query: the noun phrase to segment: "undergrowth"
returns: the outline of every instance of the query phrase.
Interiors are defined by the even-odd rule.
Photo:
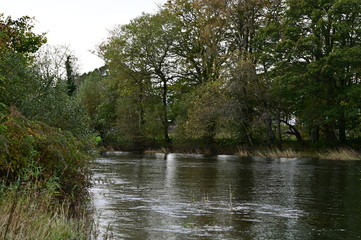
[[[37,240],[60,239],[95,239],[90,237],[94,232],[92,215],[87,206],[89,199],[90,176],[89,165],[90,158],[86,153],[86,147],[77,139],[71,133],[52,128],[40,122],[29,121],[13,108],[0,111],[0,239],[32,239]]]
[[[93,230],[91,214],[85,209],[78,211],[76,218],[73,213],[67,202],[54,202],[54,196],[58,193],[56,192],[57,186],[52,182],[47,182],[47,188],[36,186],[31,184],[21,185],[21,183],[3,188],[0,197],[0,239],[19,240],[28,239],[51,240],[74,239],[91,239]]]

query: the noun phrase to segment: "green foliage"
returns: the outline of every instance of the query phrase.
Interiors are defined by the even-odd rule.
[[[360,61],[359,61],[361,33],[357,28],[360,24],[360,6],[353,1],[334,1],[311,3],[307,1],[287,1],[288,8],[284,13],[284,24],[279,27],[283,39],[273,46],[281,52],[274,72],[275,80],[274,93],[280,96],[290,110],[289,113],[293,114],[313,131],[321,127],[322,136],[329,139],[337,137],[340,142],[346,142],[346,131],[352,128],[349,124],[358,117],[354,107],[347,108],[352,105],[347,92],[359,84]],[[316,136],[313,140],[318,140]]]
[[[270,145],[281,144],[282,140],[297,141],[303,145],[306,141],[334,144],[345,144],[347,139],[360,139],[360,89],[361,43],[360,20],[361,8],[357,1],[351,0],[338,1],[282,0],[241,0],[233,1],[211,0],[170,0],[155,14],[144,14],[125,25],[115,28],[106,42],[99,47],[99,52],[106,62],[106,69],[103,73],[94,72],[85,77],[80,88],[80,99],[90,118],[93,126],[99,133],[104,144],[125,148],[141,150],[159,142],[163,138],[165,147],[171,147],[170,139],[179,146],[191,143],[205,149],[204,145],[222,144],[228,142],[252,146],[266,143]]]
[[[106,71],[105,67],[100,69],[97,69],[92,72],[83,75],[79,77],[80,83],[79,91],[77,96],[78,100],[81,105],[85,110],[86,117],[88,115],[90,125],[97,133],[101,137],[103,145],[108,145],[104,143],[109,141],[108,135],[113,131],[115,126],[116,116],[116,110],[115,112],[117,95],[116,92],[116,86],[113,82],[106,78]]]
[[[73,63],[72,62],[73,60],[71,56],[70,55],[66,56],[65,66],[67,79],[66,78],[68,94],[69,96],[73,96],[76,90],[75,79],[75,75],[73,67]]]
[[[85,148],[82,143],[67,132],[61,132],[42,123],[30,121],[23,117],[14,109],[10,109],[9,113],[5,116],[6,120],[1,122],[0,133],[0,171],[1,181],[8,184],[14,182],[27,171],[27,181],[34,181],[40,179],[47,181],[54,178],[59,186],[59,193],[62,198],[67,199],[75,203],[79,203],[87,198],[87,188],[89,185],[89,174],[87,164],[88,156],[84,154]]]
[[[201,84],[210,81],[217,80],[221,71],[221,67],[226,61],[232,45],[227,42],[230,31],[230,25],[228,21],[230,18],[228,8],[230,7],[228,1],[210,0],[191,1],[177,0],[172,0],[167,2],[164,9],[170,16],[168,21],[173,23],[176,31],[172,34],[176,37],[176,43],[172,50],[174,55],[178,57],[182,67],[178,69],[179,74],[183,76],[186,81],[186,84],[195,85]]]
[[[79,139],[96,139],[89,130],[89,126],[94,129],[104,144],[123,149],[143,150],[149,147],[160,146],[170,147],[171,138],[177,143],[199,141],[201,146],[227,142],[250,145],[279,142],[283,139],[295,139],[287,134],[295,135],[298,140],[327,141],[331,144],[344,143],[349,139],[360,140],[361,132],[360,100],[361,48],[361,6],[357,0],[327,1],[295,0],[239,0],[233,1],[211,0],[169,0],[156,14],[144,14],[134,19],[128,24],[115,28],[106,42],[99,47],[99,53],[107,63],[105,67],[79,77],[76,72],[75,60],[67,48],[42,49],[33,55],[45,41],[44,35],[32,33],[33,21],[27,17],[16,19],[0,17],[0,131],[8,134],[9,126],[5,124],[14,113],[8,114],[6,106],[14,106],[29,119],[43,122],[53,127],[71,132]],[[48,150],[33,147],[41,140],[28,133],[29,137],[16,139],[22,147],[15,151],[17,158],[8,170],[21,168],[30,159],[37,159]],[[0,140],[1,146],[7,146],[9,140],[3,134]],[[49,157],[58,158],[55,149]]]
[[[196,92],[190,107],[188,111],[188,120],[186,124],[186,130],[189,136],[202,137],[207,137],[212,139],[216,136],[216,131],[217,123],[222,113],[222,101],[223,101],[219,86],[219,82],[210,82],[199,87],[197,92]]]
[[[117,28],[112,32],[112,37],[104,44],[100,48],[101,53],[105,60],[109,71],[109,87],[117,94],[115,104],[115,109],[117,117],[115,124],[118,133],[124,134],[126,138],[131,138],[135,140],[148,138],[150,134],[154,133],[154,129],[160,129],[166,145],[170,141],[168,132],[169,124],[168,117],[170,98],[172,93],[169,88],[170,84],[177,81],[175,74],[176,70],[176,58],[171,51],[175,43],[175,27],[170,19],[172,17],[166,12],[161,12],[154,15],[145,14],[135,19],[128,24]],[[154,116],[153,120],[150,116]]]
[[[9,105],[23,105],[27,103],[23,96],[28,96],[27,92],[33,87],[32,83],[33,77],[30,70],[27,66],[27,61],[25,57],[20,54],[9,51],[0,55],[0,73],[1,77],[0,86],[3,90],[0,96],[0,102]]]
[[[89,135],[89,122],[84,110],[79,103],[74,97],[68,95],[68,90],[64,80],[58,79],[52,74],[48,76],[43,75],[35,65],[30,68],[27,58],[16,52],[9,51],[0,56],[0,74],[2,78],[0,85],[4,90],[0,96],[0,103],[10,106],[16,106],[21,113],[30,119],[44,122],[51,126],[65,130],[70,131],[78,137],[84,137]]]
[[[80,104],[75,97],[67,95],[67,86],[61,82],[56,86],[39,93],[35,99],[34,96],[35,93],[31,94],[24,105],[20,105],[19,108],[24,115],[33,120],[40,121],[45,123],[53,127],[72,132],[77,138],[86,138],[90,134],[91,134],[89,126],[89,119],[85,112],[84,108]]]
[[[33,19],[27,16],[22,17],[18,19],[14,20],[10,17],[4,18],[4,14],[0,14],[0,53],[2,54],[5,52],[9,51],[9,50],[23,55],[29,57],[31,53],[36,52],[46,41],[45,34],[36,34],[32,32],[33,26]]]

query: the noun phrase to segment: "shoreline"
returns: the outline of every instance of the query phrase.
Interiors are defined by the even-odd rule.
[[[206,150],[202,150],[198,149],[185,151],[174,149],[159,148],[161,149],[149,149],[142,151],[118,151],[121,152],[134,152],[149,154],[153,153],[174,154],[191,154],[214,155],[225,155],[241,157],[252,157],[275,158],[307,158],[325,160],[357,161],[361,159],[361,152],[355,150],[350,148],[327,148],[319,150],[295,150],[291,148],[283,149],[281,150],[277,148],[262,148],[250,150],[250,149],[239,149],[233,152],[223,152],[211,153]],[[109,151],[105,151],[102,153],[109,152],[118,152],[113,149],[109,149]]]

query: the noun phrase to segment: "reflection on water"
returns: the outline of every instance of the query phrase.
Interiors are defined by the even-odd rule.
[[[241,158],[223,155],[212,157],[200,155],[110,153],[98,160],[93,170],[95,183],[92,189],[94,204],[103,230],[109,226],[116,239],[266,239],[361,239],[361,162],[353,161],[347,162],[304,159],[285,159]]]

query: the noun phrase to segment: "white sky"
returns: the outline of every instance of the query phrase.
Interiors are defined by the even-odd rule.
[[[47,32],[48,43],[52,45],[68,45],[78,58],[81,72],[87,72],[103,65],[103,61],[95,55],[89,52],[95,50],[97,46],[108,37],[108,30],[119,24],[127,24],[132,19],[139,16],[144,12],[149,13],[154,13],[158,8],[157,6],[167,1],[163,0],[0,0],[0,13],[4,13],[6,17],[10,15],[14,19],[25,15],[36,18],[35,29],[33,30],[37,33]]]

